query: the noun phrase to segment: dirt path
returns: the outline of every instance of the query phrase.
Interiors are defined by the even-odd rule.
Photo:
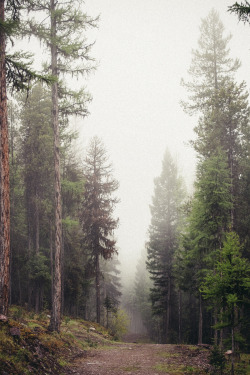
[[[174,345],[140,344],[135,344],[123,343],[88,351],[86,357],[76,360],[72,367],[73,373],[77,375],[121,375],[126,374],[145,375],[172,374],[176,375],[185,374],[205,374],[208,367],[208,363],[207,358],[208,354],[208,350],[194,346]]]

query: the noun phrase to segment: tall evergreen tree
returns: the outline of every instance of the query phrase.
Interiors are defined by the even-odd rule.
[[[31,68],[31,61],[26,59],[30,56],[24,53],[17,52],[11,55],[7,53],[6,46],[11,37],[17,33],[19,29],[20,19],[20,11],[26,0],[0,0],[0,20],[1,24],[0,31],[0,127],[1,131],[0,140],[0,230],[0,313],[7,314],[8,310],[10,279],[9,275],[10,255],[10,201],[9,197],[10,193],[9,182],[9,160],[8,137],[7,114],[7,83],[13,89],[19,90],[22,89],[29,89],[29,82],[33,79],[43,80],[49,83],[50,79],[35,73]]]
[[[226,154],[218,150],[217,154],[202,162],[198,166],[196,188],[190,218],[189,233],[189,239],[186,243],[188,250],[185,256],[186,268],[183,272],[189,279],[183,283],[190,283],[192,279],[194,292],[199,300],[199,318],[198,341],[201,344],[203,340],[203,303],[199,289],[205,275],[207,269],[213,269],[216,251],[222,247],[222,242],[226,233],[230,226],[231,195],[230,194],[231,189],[230,176],[227,165]],[[192,266],[191,275],[188,270]]]
[[[178,246],[179,227],[181,220],[181,214],[180,207],[184,197],[184,192],[181,179],[178,175],[177,168],[168,151],[166,151],[164,157],[162,165],[162,171],[160,177],[155,179],[155,189],[151,211],[152,218],[149,230],[149,239],[147,248],[148,256],[147,266],[153,283],[151,291],[151,299],[154,314],[158,315],[162,317],[162,330],[163,340],[170,341],[170,329],[173,324],[174,316],[173,310],[175,303],[175,296],[173,272],[173,266],[174,254]]]
[[[248,94],[246,90],[246,86],[244,82],[238,85],[234,80],[234,75],[240,65],[239,61],[232,59],[229,55],[229,51],[228,44],[231,37],[224,37],[224,27],[219,17],[218,13],[212,10],[206,18],[202,20],[200,31],[199,48],[193,51],[193,58],[189,72],[192,79],[190,82],[184,84],[190,94],[189,101],[184,104],[184,109],[191,113],[197,112],[201,115],[198,124],[194,129],[197,135],[197,139],[192,142],[199,158],[205,159],[216,153],[216,149],[220,148],[226,152],[231,179],[231,222],[232,226],[236,225],[235,221],[237,216],[236,207],[232,204],[235,202],[239,187],[239,177],[242,173],[240,166],[240,161],[245,140],[241,135],[246,134],[249,120]]]
[[[52,86],[52,123],[54,131],[54,149],[55,191],[55,264],[53,302],[50,326],[51,330],[60,331],[62,281],[61,280],[62,266],[61,262],[62,246],[62,217],[61,194],[60,159],[59,120],[59,97],[61,97],[61,114],[67,116],[71,114],[75,114],[83,116],[87,114],[86,102],[89,98],[84,90],[74,91],[65,87],[60,80],[61,75],[70,74],[74,76],[85,74],[91,70],[89,51],[91,46],[87,44],[83,32],[86,28],[95,26],[95,20],[89,17],[81,11],[81,2],[74,0],[67,1],[43,0],[37,2],[30,0],[28,10],[32,12],[38,11],[45,13],[45,19],[49,19],[50,23],[37,23],[34,18],[28,22],[28,28],[25,33],[30,33],[38,37],[50,50],[50,62],[49,64],[52,76],[57,79]]]
[[[116,244],[114,237],[114,231],[118,225],[118,219],[113,218],[115,206],[119,200],[111,195],[118,189],[118,182],[112,176],[112,169],[108,159],[107,153],[102,142],[98,137],[94,137],[91,141],[84,164],[85,189],[83,196],[83,201],[81,211],[81,217],[84,239],[84,246],[90,256],[90,262],[94,265],[95,278],[96,300],[96,320],[100,324],[100,292],[101,288],[100,271],[100,255],[105,259],[111,258],[113,254],[117,253]]]
[[[24,95],[18,100],[22,107],[20,114],[21,123],[20,132],[21,143],[20,148],[20,156],[22,163],[24,180],[26,203],[27,229],[28,230],[27,237],[28,263],[32,264],[36,261],[36,271],[40,276],[36,278],[31,266],[30,276],[32,280],[29,284],[29,305],[31,305],[32,289],[35,296],[36,304],[36,311],[40,311],[44,284],[47,278],[47,271],[42,278],[43,273],[38,272],[39,264],[44,270],[48,266],[49,260],[45,258],[44,249],[49,252],[50,243],[45,238],[49,238],[48,229],[52,220],[53,214],[52,212],[53,200],[51,192],[53,191],[53,133],[51,127],[51,106],[50,91],[40,84],[32,87],[28,99]]]
[[[222,323],[221,327],[225,326],[230,327],[231,333],[232,363],[232,368],[231,373],[234,374],[235,338],[235,329],[239,323],[239,312],[241,307],[249,304],[250,267],[250,265],[247,259],[243,258],[241,252],[242,248],[240,244],[239,238],[235,232],[229,232],[225,237],[222,249],[219,250],[217,256],[215,269],[207,274],[204,282],[201,288],[205,298],[209,299],[211,303],[223,309],[223,314],[221,314]]]

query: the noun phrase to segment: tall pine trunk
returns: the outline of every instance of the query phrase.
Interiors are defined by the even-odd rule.
[[[199,297],[199,318],[198,335],[198,344],[202,344],[203,328],[203,322],[202,305],[202,297],[200,292]]]
[[[181,339],[182,322],[182,297],[181,290],[179,290],[178,293],[178,343],[180,344],[182,340]]]
[[[54,134],[54,157],[55,179],[55,249],[54,272],[54,288],[52,304],[52,311],[50,325],[50,329],[53,331],[60,331],[62,293],[61,270],[62,269],[61,262],[62,232],[62,219],[61,196],[60,167],[59,137],[59,125],[58,102],[58,84],[56,81],[52,86],[52,119]],[[58,77],[57,61],[57,48],[55,44],[56,38],[56,11],[55,0],[50,0],[51,10],[51,60],[52,74],[54,77]]]
[[[0,32],[0,127],[1,131],[0,138],[0,202],[0,214],[1,218],[0,227],[0,314],[8,315],[10,277],[10,215],[9,181],[9,161],[8,138],[7,111],[6,77],[5,56],[5,34],[2,29]],[[4,4],[4,0],[0,0],[0,19],[3,24],[5,19]]]
[[[172,277],[168,276],[168,286],[167,303],[166,320],[166,339],[169,344],[169,334],[170,318],[170,314],[171,316],[170,309],[171,292],[171,278]]]
[[[96,289],[96,317],[97,323],[100,323],[100,271],[99,258],[99,254],[96,254],[95,262],[96,276],[96,281],[95,285]]]

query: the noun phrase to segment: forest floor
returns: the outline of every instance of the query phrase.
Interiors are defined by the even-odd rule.
[[[125,343],[115,343],[111,345],[101,347],[87,351],[84,356],[75,360],[71,367],[71,371],[76,375],[129,375],[127,374],[144,375],[173,374],[173,375],[190,374],[207,374],[209,370],[208,357],[210,351],[202,347],[186,345],[171,345],[135,343],[123,342]]]

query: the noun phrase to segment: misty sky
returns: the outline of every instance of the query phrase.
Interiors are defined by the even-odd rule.
[[[218,10],[225,27],[225,34],[233,34],[230,45],[232,57],[238,57],[242,62],[242,66],[237,76],[238,81],[245,80],[249,82],[250,64],[250,26],[239,23],[236,16],[227,12],[227,7],[235,1],[216,0],[86,0],[84,8],[89,15],[94,16],[100,14],[99,28],[89,34],[89,40],[97,40],[91,55],[100,62],[97,71],[89,77],[86,86],[93,96],[93,101],[89,108],[91,113],[89,117],[80,122],[80,138],[84,149],[92,136],[99,135],[103,140],[114,166],[114,176],[121,182],[118,194],[121,200],[116,212],[120,219],[120,225],[116,233],[120,255],[124,277],[132,270],[147,238],[147,231],[150,221],[150,212],[149,207],[153,193],[153,179],[161,173],[161,163],[165,149],[168,148],[179,166],[180,171],[190,190],[195,170],[195,159],[194,152],[187,142],[194,137],[192,130],[196,123],[196,117],[191,118],[184,113],[180,105],[180,100],[185,99],[186,91],[180,86],[181,77],[186,78],[191,59],[191,50],[196,48],[199,35],[199,26],[202,18],[206,17],[212,8]]]

